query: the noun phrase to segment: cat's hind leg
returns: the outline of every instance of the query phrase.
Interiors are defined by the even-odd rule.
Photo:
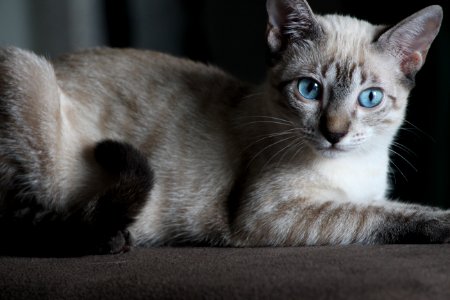
[[[107,140],[98,144],[95,149],[95,158],[98,163],[110,176],[110,185],[90,199],[80,199],[60,210],[50,210],[34,201],[27,203],[28,212],[19,217],[17,213],[17,207],[21,202],[13,202],[8,209],[3,211],[0,220],[0,253],[10,255],[43,256],[74,256],[92,254],[115,254],[128,251],[132,245],[132,238],[127,228],[132,224],[149,197],[150,192],[153,185],[153,174],[146,157],[130,144]]]
[[[60,93],[52,65],[46,60],[30,52],[15,48],[1,48],[0,53],[0,205],[9,200],[24,199],[44,200],[40,204],[47,206],[46,199],[58,200],[58,186],[55,172],[59,155],[58,147],[61,134]]]
[[[105,140],[96,145],[95,152],[95,158],[98,163],[112,178],[112,184],[86,203],[79,203],[73,208],[74,212],[69,212],[76,225],[81,221],[82,227],[87,229],[83,234],[82,240],[89,240],[86,244],[88,253],[118,253],[126,251],[132,246],[132,240],[127,228],[132,224],[146,203],[153,185],[154,175],[146,157],[138,150],[129,144],[110,140]]]
[[[95,160],[110,177],[110,184],[92,198],[74,202],[61,214],[56,214],[57,218],[49,219],[49,222],[43,222],[43,229],[38,233],[47,240],[45,247],[39,250],[44,254],[63,255],[108,254],[127,252],[133,245],[132,237],[127,229],[134,221],[149,198],[154,176],[146,157],[137,149],[129,144],[111,140],[106,140],[97,144],[94,151]]]
[[[129,235],[126,230],[145,201],[152,184],[153,176],[146,158],[130,145],[111,141],[103,142],[95,146],[96,137],[89,136],[90,140],[81,142],[82,134],[76,134],[78,120],[68,125],[67,117],[63,113],[64,105],[76,106],[61,92],[52,64],[33,53],[15,48],[2,48],[0,52],[0,250],[15,254],[25,250],[27,254],[50,255],[63,255],[97,253],[115,253],[123,251],[130,245]]]

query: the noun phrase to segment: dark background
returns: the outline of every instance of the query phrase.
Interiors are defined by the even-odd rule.
[[[42,0],[0,0],[0,43],[18,45],[51,57],[63,52],[75,49],[100,45],[154,49],[217,65],[245,80],[257,83],[263,81],[265,74],[265,42],[264,37],[266,17],[264,0]],[[347,14],[379,24],[393,24],[428,5],[439,4],[444,7],[444,21],[443,26],[428,55],[427,62],[417,77],[417,86],[411,94],[407,119],[409,123],[405,124],[397,140],[409,150],[393,148],[399,155],[393,155],[394,172],[392,178],[395,185],[393,196],[411,202],[450,207],[449,179],[450,127],[449,115],[450,85],[450,12],[448,0],[417,0],[394,3],[384,0],[373,1],[343,0],[338,1],[310,0],[310,4],[314,11],[321,14],[334,13]],[[12,32],[9,28],[16,25]]]

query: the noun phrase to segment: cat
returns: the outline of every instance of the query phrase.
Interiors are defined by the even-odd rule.
[[[146,50],[99,48],[70,53],[51,61],[15,47],[0,50],[0,192],[1,248],[10,252],[57,254],[121,253],[131,246],[196,245],[244,247],[404,243],[445,243],[450,241],[450,211],[389,200],[389,149],[404,119],[408,95],[415,83],[415,75],[423,65],[430,47],[439,30],[443,13],[438,5],[425,8],[391,27],[373,25],[355,18],[337,15],[315,15],[305,0],[268,0],[266,4],[268,15],[267,42],[270,60],[266,82],[256,87],[241,81],[215,67]]]

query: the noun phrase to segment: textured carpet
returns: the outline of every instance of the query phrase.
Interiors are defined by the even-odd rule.
[[[227,248],[170,248],[136,249],[126,254],[114,256],[90,256],[78,258],[34,258],[0,257],[0,299],[187,299],[412,299],[450,299],[450,245],[393,245],[389,246],[365,246],[243,249]]]

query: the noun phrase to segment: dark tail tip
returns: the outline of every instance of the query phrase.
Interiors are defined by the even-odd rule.
[[[125,223],[130,222],[136,215],[144,205],[153,186],[154,178],[154,174],[145,155],[141,153],[138,149],[127,143],[110,140],[106,140],[97,144],[94,154],[97,161],[108,173],[117,177],[116,181],[103,193],[99,195],[97,207],[99,213],[103,212],[110,215],[110,217],[121,215],[126,219]]]
[[[108,172],[112,174],[118,175],[123,172],[127,172],[141,170],[146,173],[145,169],[149,169],[147,159],[141,152],[131,145],[126,143],[112,140],[105,140],[98,143],[94,151],[96,161]]]

